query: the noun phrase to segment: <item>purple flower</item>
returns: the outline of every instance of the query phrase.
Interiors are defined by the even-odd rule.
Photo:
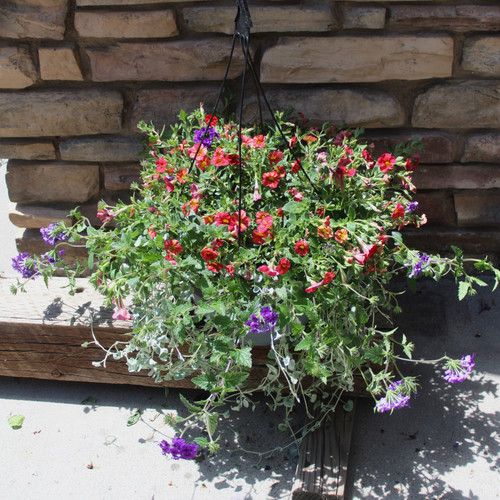
[[[169,454],[174,460],[183,459],[189,460],[195,458],[199,447],[197,444],[187,444],[183,438],[173,438],[171,445],[166,440],[162,440],[159,444],[163,455]]]
[[[46,259],[49,264],[56,264],[58,259],[57,258],[50,255],[49,252],[45,252],[47,253],[41,255],[41,256],[42,259]],[[60,258],[65,252],[65,250],[63,249],[57,252]]]
[[[407,205],[406,210],[410,214],[415,212],[419,209],[418,208],[419,205],[417,201],[412,201]]]
[[[400,380],[390,384],[386,393],[386,397],[382,398],[377,402],[376,407],[377,411],[380,412],[391,411],[395,409],[401,408],[406,406],[409,407],[409,403],[410,395],[407,395],[401,392],[401,385],[404,380]]]
[[[408,277],[411,279],[412,278],[420,275],[424,267],[428,264],[430,260],[430,256],[424,253],[422,256],[418,253],[416,254],[419,259],[417,263],[413,265],[412,270]],[[404,264],[407,266],[411,265],[411,263],[406,263],[408,264]]]
[[[12,259],[12,265],[13,269],[17,271],[21,274],[23,278],[27,279],[29,278],[34,279],[38,271],[37,264],[31,259],[33,259],[29,253],[25,252],[20,254],[16,257]],[[30,260],[32,262],[26,262]]]
[[[278,318],[278,314],[272,311],[271,307],[267,306],[263,306],[260,311],[260,318],[253,314],[251,315],[249,320],[244,324],[251,327],[251,333],[264,333],[268,332],[272,330],[276,327]]]
[[[51,223],[48,227],[44,227],[40,228],[40,232],[44,241],[48,244],[53,246],[59,241],[64,241],[67,239],[67,235],[62,231],[58,231],[57,228],[58,225],[55,223]]]
[[[475,354],[474,352],[472,355],[467,355],[462,357],[460,363],[460,368],[452,367],[448,368],[445,372],[444,379],[450,383],[455,383],[462,382],[467,379],[475,365],[473,361]]]
[[[200,129],[195,131],[194,138],[194,142],[197,143],[203,142],[203,145],[207,147],[207,148],[211,147],[213,142],[214,138],[219,138],[218,132],[212,127],[201,127]]]

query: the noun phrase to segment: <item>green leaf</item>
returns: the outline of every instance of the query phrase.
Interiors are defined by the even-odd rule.
[[[470,288],[470,284],[467,282],[463,281],[459,283],[458,297],[460,301],[464,299],[468,293]]]
[[[199,375],[199,376],[192,378],[192,382],[202,389],[204,390],[211,391],[218,387],[218,382],[214,373],[209,373],[207,374]]]
[[[283,211],[290,213],[300,213],[307,209],[307,205],[302,202],[290,201],[289,201],[282,207]]]
[[[201,447],[204,448],[208,447],[209,443],[207,438],[203,437],[195,437],[193,441]]]
[[[136,424],[139,420],[141,416],[141,412],[142,411],[138,410],[133,414],[131,415],[127,421],[127,426],[132,426]]]
[[[16,430],[22,428],[23,423],[25,418],[23,415],[14,415],[8,419],[8,422],[12,429]]]
[[[206,427],[209,434],[211,437],[215,432],[217,427],[218,421],[218,414],[216,413],[212,413],[214,414],[210,414],[206,415],[205,422]]]
[[[245,367],[252,368],[252,360],[251,347],[245,345],[245,347],[231,351],[231,356],[236,362],[238,364]]]
[[[312,336],[305,336],[295,347],[295,351],[306,350],[310,349],[314,342],[314,340]]]
[[[229,389],[233,388],[239,385],[244,382],[249,375],[249,373],[247,372],[228,372],[223,374],[223,377],[226,383],[226,388]]]
[[[88,397],[83,400],[82,400],[80,404],[85,405],[91,404],[93,405],[97,403],[97,400],[92,396],[88,396]]]
[[[179,397],[181,401],[184,405],[190,412],[196,413],[200,413],[202,410],[203,409],[189,402],[182,394],[183,393],[179,393]]]

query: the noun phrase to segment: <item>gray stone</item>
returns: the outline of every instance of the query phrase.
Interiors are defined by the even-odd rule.
[[[135,160],[143,149],[142,145],[137,137],[131,138],[116,136],[105,136],[103,137],[86,137],[72,138],[61,141],[59,149],[63,160],[70,161],[92,161],[111,162]]]
[[[0,47],[0,88],[5,89],[21,89],[31,86],[37,80],[38,76],[31,57],[27,48],[19,47]]]
[[[461,65],[464,70],[470,71],[480,75],[489,76],[500,76],[500,37],[481,37],[466,41],[464,45],[462,62]]]

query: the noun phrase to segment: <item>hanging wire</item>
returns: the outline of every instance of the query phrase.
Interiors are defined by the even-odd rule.
[[[236,39],[239,38],[244,58],[239,110],[238,140],[238,245],[241,245],[241,219],[243,191],[242,184],[242,157],[241,153],[242,145],[242,131],[243,109],[247,66],[249,66],[257,89],[257,97],[261,126],[263,122],[262,108],[260,98],[261,95],[272,118],[273,122],[284,141],[288,146],[289,151],[317,195],[320,196],[320,194],[301,164],[301,161],[293,151],[276,118],[262,87],[250,54],[249,43],[250,29],[253,25],[246,0],[236,0],[237,8],[237,14],[235,20],[235,26],[230,53],[225,72],[217,99],[212,112],[209,116],[208,122],[188,171],[190,173],[195,163],[204,141],[208,134],[212,118],[214,117],[225,87],[235,48]]]

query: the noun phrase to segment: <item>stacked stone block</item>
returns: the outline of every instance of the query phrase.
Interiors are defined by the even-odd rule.
[[[428,215],[429,225],[407,236],[421,248],[437,252],[455,243],[470,253],[500,253],[500,6],[497,0],[466,1],[384,0],[264,1],[248,1],[253,21],[251,45],[256,65],[269,100],[275,109],[292,106],[313,122],[329,121],[338,126],[365,127],[367,139],[379,151],[400,141],[422,137],[425,148],[415,176],[421,208]],[[24,232],[18,237],[18,249],[32,251],[40,245],[38,227],[63,218],[75,204],[92,216],[100,199],[112,200],[126,195],[129,183],[137,179],[141,146],[136,124],[142,119],[160,126],[174,122],[180,109],[191,110],[203,102],[209,110],[217,96],[228,58],[236,11],[233,0],[11,0],[0,4],[0,157],[9,158],[7,178],[12,222]],[[242,73],[242,58],[238,49],[228,78],[235,87]],[[257,100],[250,89],[245,102],[245,115],[249,120],[257,116]]]

